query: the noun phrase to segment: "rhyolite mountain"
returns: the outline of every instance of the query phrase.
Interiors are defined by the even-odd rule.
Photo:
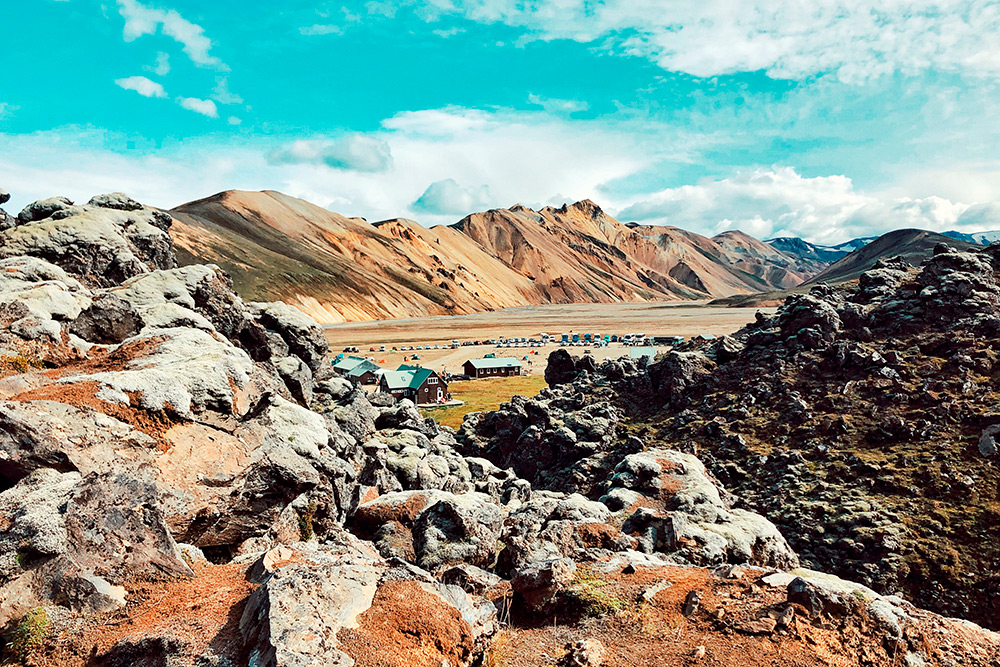
[[[621,224],[590,200],[535,211],[520,205],[471,214],[453,225],[428,228],[403,218],[372,223],[344,216],[279,192],[228,191],[169,210],[176,222],[171,231],[181,265],[212,261],[233,275],[236,292],[250,299],[278,299],[297,306],[321,322],[333,322],[479,312],[514,306],[557,303],[649,301],[707,298],[788,288],[800,284],[826,267],[825,261],[796,257],[734,230],[710,238],[675,228]]]

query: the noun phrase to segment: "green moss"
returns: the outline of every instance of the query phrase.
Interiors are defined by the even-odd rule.
[[[46,612],[43,608],[37,608],[24,615],[11,633],[5,648],[6,663],[11,660],[24,661],[33,648],[40,646],[48,635],[50,622]]]
[[[595,576],[588,567],[580,567],[566,592],[567,597],[577,604],[584,615],[594,617],[623,612],[629,606],[627,602],[603,590],[608,584],[608,582]]]

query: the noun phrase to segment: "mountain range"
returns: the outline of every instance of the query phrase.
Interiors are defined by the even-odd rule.
[[[180,263],[214,262],[230,272],[238,293],[253,300],[283,300],[299,307],[323,323],[469,313],[534,304],[701,299],[787,288],[800,284],[826,267],[826,262],[792,255],[735,230],[710,238],[673,227],[627,225],[615,220],[590,200],[535,211],[520,205],[471,214],[452,225],[426,228],[411,220],[399,218],[373,223],[345,216],[277,192],[228,191],[172,209],[173,233]]]
[[[276,191],[253,192],[230,190],[168,210],[175,221],[171,231],[181,264],[211,262],[222,266],[233,278],[236,291],[249,300],[281,300],[298,307],[323,323],[473,313],[526,305],[592,302],[631,302],[729,298],[734,303],[756,303],[806,283],[851,281],[883,256],[900,256],[916,266],[941,242],[964,247],[991,242],[1000,232],[938,234],[919,230],[898,230],[880,237],[859,238],[834,246],[813,244],[799,238],[783,237],[762,241],[736,230],[709,237],[671,226],[653,226],[619,222],[590,200],[535,210],[520,205],[474,213],[453,224],[427,228],[410,219],[398,218],[371,223],[360,217],[348,217]]]

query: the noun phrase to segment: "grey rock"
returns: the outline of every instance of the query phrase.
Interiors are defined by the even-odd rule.
[[[405,632],[405,627],[397,628],[394,623],[406,624],[406,617],[391,613],[393,605],[408,605],[408,598],[419,595],[425,612],[456,617],[442,632],[449,632],[449,637],[428,635],[422,638],[442,652],[442,664],[448,660],[444,652],[458,652],[459,665],[467,665],[496,630],[496,609],[487,601],[467,595],[461,588],[434,582],[427,573],[411,567],[388,564],[356,541],[336,540],[320,545],[298,544],[280,548],[283,553],[272,556],[261,586],[250,596],[240,623],[240,630],[246,644],[250,665],[262,667],[333,665],[348,667],[356,662],[344,650],[342,631],[371,632],[359,626],[359,618],[374,606],[386,611],[390,622],[377,628],[380,640],[393,632]],[[422,631],[434,633],[425,626]]]
[[[503,581],[499,576],[481,568],[469,564],[463,563],[450,568],[443,572],[440,576],[442,583],[460,586],[467,593],[481,595],[489,589],[499,584]]]
[[[73,206],[73,202],[66,198],[60,196],[34,202],[26,207],[19,213],[18,218],[21,224],[42,220],[51,217],[55,212],[68,209]]]
[[[0,485],[7,486],[15,484],[33,471],[48,468],[62,472],[109,472],[122,463],[117,452],[124,451],[128,461],[149,460],[145,455],[156,447],[153,438],[116,419],[87,408],[80,408],[53,401],[0,401]]]
[[[272,361],[276,370],[293,397],[304,405],[309,405],[313,398],[313,376],[309,367],[299,357],[289,356]]]
[[[0,258],[26,255],[41,258],[59,266],[92,287],[112,287],[129,278],[151,270],[174,267],[175,259],[169,235],[159,225],[156,213],[148,209],[137,211],[121,211],[93,206],[72,206],[62,197],[29,205],[18,217],[22,224],[1,233]]]
[[[105,208],[126,211],[135,211],[144,209],[143,205],[134,200],[125,194],[120,192],[104,194],[93,196],[87,205]]]
[[[104,344],[117,344],[139,333],[144,325],[143,319],[133,305],[120,299],[111,293],[103,293],[94,298],[91,303],[69,326],[69,332],[89,342]]]
[[[533,563],[521,568],[514,573],[511,579],[511,586],[524,602],[528,610],[534,612],[540,612],[555,602],[558,595],[566,589],[574,579],[576,572],[576,565],[573,560],[566,558],[560,558]]]
[[[5,584],[0,590],[0,624],[46,602],[65,604],[78,611],[104,611],[124,603],[124,591],[118,585],[133,577],[158,578],[183,577],[192,575],[169,531],[159,504],[153,473],[149,468],[129,469],[121,467],[114,472],[83,476],[75,472],[61,473],[51,469],[37,470],[0,495],[0,516],[8,517],[11,525],[0,536],[0,580]]]
[[[256,303],[248,304],[255,320],[265,328],[280,335],[287,345],[290,352],[300,358],[315,372],[323,362],[329,350],[327,341],[321,327],[310,318],[295,307],[279,302],[273,303]]]
[[[980,454],[985,457],[992,457],[997,455],[998,451],[998,445],[995,438],[1000,431],[1000,425],[995,425],[986,428],[982,433],[978,442],[978,449]]]
[[[705,565],[726,563],[763,565],[784,568],[797,567],[798,558],[774,525],[760,515],[740,509],[733,509],[714,481],[709,478],[702,463],[693,456],[670,450],[658,449],[626,456],[615,469],[609,484],[612,488],[622,488],[643,494],[647,499],[658,499],[664,504],[660,507],[640,507],[623,524],[623,532],[638,535],[641,550],[670,552],[689,562]]]
[[[558,664],[562,667],[602,667],[607,650],[598,639],[589,638],[568,643],[564,648],[565,653]]]
[[[448,494],[441,497],[438,501],[421,512],[415,520],[413,530],[415,555],[420,566],[431,570],[444,566],[465,563],[480,566],[488,566],[496,556],[503,519],[501,507],[486,495],[475,493],[458,495]]]
[[[571,382],[577,377],[578,373],[575,360],[566,349],[558,349],[549,354],[545,372],[545,381],[550,387]]]

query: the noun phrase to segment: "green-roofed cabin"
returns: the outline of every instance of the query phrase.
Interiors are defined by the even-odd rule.
[[[378,382],[378,374],[381,369],[378,365],[371,361],[362,357],[356,356],[351,356],[338,360],[333,364],[333,368],[338,374],[347,379],[365,385],[374,384]]]
[[[510,357],[501,357],[499,358],[485,358],[468,360],[463,365],[464,374],[471,378],[476,379],[494,377],[521,376],[522,364],[520,360]]]
[[[382,371],[378,381],[378,391],[390,394],[398,399],[407,398],[419,405],[429,405],[446,402],[450,399],[447,383],[433,370],[406,364],[402,364],[394,371]]]

